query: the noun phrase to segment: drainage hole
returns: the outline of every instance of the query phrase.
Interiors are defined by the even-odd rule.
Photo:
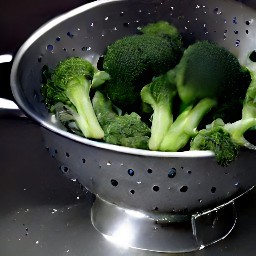
[[[49,45],[46,46],[46,50],[52,52],[54,48],[54,46],[49,44]]]
[[[183,186],[180,188],[180,192],[187,192],[188,191],[188,187],[187,186]]]
[[[128,173],[130,176],[134,176],[134,170],[130,169],[128,169]]]
[[[118,181],[117,180],[111,179],[111,182],[112,186],[116,187],[117,185],[118,187]]]
[[[171,168],[169,171],[168,176],[170,178],[174,178],[176,175],[176,169],[175,168]]]
[[[130,190],[130,192],[132,195],[135,194],[135,190]]]
[[[216,191],[216,187],[212,187],[211,190],[212,193],[215,193]]]
[[[153,170],[152,172],[152,169],[148,169],[147,172],[150,174],[152,174]]]
[[[153,191],[158,192],[160,190],[159,186],[155,186],[157,185],[153,186]]]
[[[252,62],[256,62],[256,50],[252,51],[250,55],[249,54],[249,58]]]

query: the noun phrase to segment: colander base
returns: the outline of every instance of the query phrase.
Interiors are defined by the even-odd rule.
[[[232,231],[235,226],[237,218],[236,210],[234,200],[219,207],[200,213],[188,215],[158,214],[131,210],[120,207],[97,197],[91,209],[91,217],[92,223],[96,230],[100,232],[106,239],[120,246],[158,252],[177,253],[184,252],[188,252],[200,250],[218,241],[223,239]]]

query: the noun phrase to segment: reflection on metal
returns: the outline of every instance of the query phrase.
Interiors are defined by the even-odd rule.
[[[97,197],[95,202],[92,207],[91,215],[91,219],[94,226],[106,239],[119,247],[140,249],[158,252],[178,253],[183,252],[190,252],[202,249],[216,242],[225,238],[233,229],[236,223],[237,217],[234,201],[231,201],[217,208],[200,213],[192,214],[182,222],[180,218],[175,223],[175,216],[171,214],[166,214],[164,219],[161,214],[155,214],[138,212],[138,216],[134,210],[132,215],[125,209],[105,201]]]
[[[12,61],[13,57],[11,54],[3,54],[5,55],[0,55],[0,64],[3,63],[8,63]]]

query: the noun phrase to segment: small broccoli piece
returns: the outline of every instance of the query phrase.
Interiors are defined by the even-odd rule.
[[[118,113],[119,111],[113,106],[112,102],[108,99],[100,92],[97,90],[92,100],[93,106],[97,117],[104,131],[104,140],[106,143],[124,146],[127,147],[143,149],[148,149],[148,142],[150,134],[150,128],[143,122],[138,114],[134,112],[130,114],[119,115]]]
[[[111,79],[107,83],[105,93],[115,105],[127,112],[137,111],[141,106],[140,92],[143,86],[151,82],[154,76],[158,76],[165,73],[172,68],[178,63],[181,56],[181,50],[179,46],[172,46],[176,43],[170,43],[171,40],[157,35],[147,34],[141,34],[137,35],[133,35],[127,36],[116,41],[112,44],[108,46],[107,50],[103,58],[103,70],[110,74]]]
[[[218,108],[222,110],[222,114],[233,106],[240,105],[242,110],[242,102],[244,98],[251,79],[247,68],[241,66],[237,58],[225,48],[221,47],[214,43],[206,41],[200,41],[191,45],[185,50],[180,62],[175,68],[175,80],[177,85],[178,93],[183,103],[188,105],[206,97],[218,100]]]
[[[217,163],[222,166],[227,166],[236,159],[238,155],[240,150],[240,146],[235,142],[233,140],[230,134],[224,127],[224,123],[221,119],[217,119],[210,125],[205,129],[199,131],[195,138],[193,138],[190,144],[190,150],[209,150],[214,152]]]
[[[168,130],[164,135],[164,137],[160,145],[159,150],[164,151],[176,152],[183,148],[190,140],[192,138],[197,135],[197,128],[203,118],[212,108],[216,106],[217,102],[213,99],[209,98],[204,98],[198,102],[195,106],[191,105],[186,108],[174,121]]]
[[[143,87],[141,91],[141,95],[142,101],[150,105],[153,109],[151,129],[151,136],[149,142],[149,150],[158,150],[164,136],[170,127],[173,122],[173,115],[172,111],[173,99],[177,93],[176,85],[171,83],[167,74],[165,74],[155,78],[151,83]]]
[[[62,122],[67,126],[68,120],[72,121],[71,116],[84,136],[88,138],[103,139],[104,133],[97,119],[93,109],[90,97],[90,90],[92,86],[92,81],[98,86],[110,77],[104,72],[100,72],[94,68],[92,64],[88,61],[78,57],[71,57],[59,62],[49,78],[45,82],[42,86],[42,95],[46,105],[50,111],[61,117],[60,120],[66,120]],[[61,114],[56,113],[58,110],[62,111]],[[66,109],[68,113],[62,112]],[[64,104],[60,107],[59,103]]]

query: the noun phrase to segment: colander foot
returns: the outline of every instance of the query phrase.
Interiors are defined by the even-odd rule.
[[[138,211],[122,208],[116,205],[112,204],[97,197],[92,207],[91,214],[92,225],[107,239],[119,246],[121,246],[158,252],[176,253],[196,251],[205,248],[205,247],[225,238],[231,232],[235,225],[237,217],[234,200],[228,203],[219,207],[204,212],[191,215],[154,214],[146,212]]]

